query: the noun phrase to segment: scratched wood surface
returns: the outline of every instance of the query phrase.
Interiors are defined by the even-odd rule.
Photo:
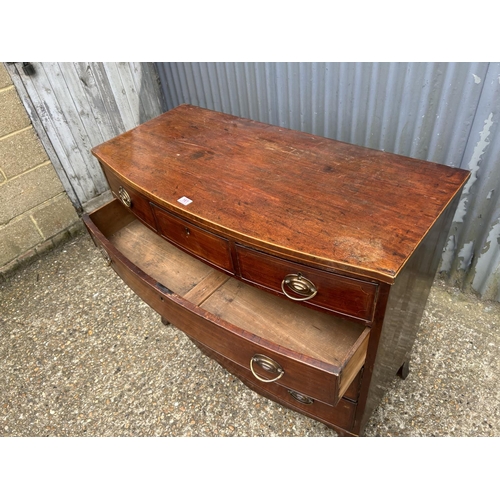
[[[96,157],[156,203],[229,237],[275,254],[379,279],[391,283],[441,213],[463,186],[470,174],[466,171],[374,150],[215,112],[189,105],[183,105],[95,148],[93,152]],[[183,196],[193,201],[187,207],[177,201]]]

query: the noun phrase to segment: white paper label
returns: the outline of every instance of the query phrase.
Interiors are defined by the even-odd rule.
[[[184,196],[177,200],[177,201],[182,204],[186,206],[193,202],[192,201],[192,200]]]

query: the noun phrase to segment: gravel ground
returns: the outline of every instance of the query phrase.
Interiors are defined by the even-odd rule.
[[[255,394],[215,362],[201,354],[180,330],[161,324],[159,316],[130,291],[108,266],[86,232],[18,272],[0,285],[0,436],[336,436],[335,432],[320,423],[286,409]],[[480,301],[435,281],[411,360],[411,373],[405,381],[397,378],[368,424],[365,436],[500,436],[500,341],[500,304]]]

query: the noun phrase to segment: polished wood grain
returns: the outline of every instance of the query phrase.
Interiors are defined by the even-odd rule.
[[[442,253],[456,209],[460,199],[459,195],[454,198],[426,236],[405,266],[394,285],[390,286],[384,285],[380,287],[377,310],[371,329],[370,342],[364,369],[362,386],[355,421],[354,432],[362,433],[370,416],[392,385],[395,377],[401,366],[410,356],[417,334],[428,296],[440,262]]]
[[[450,201],[461,190],[470,173],[458,169],[348,144],[187,105],[182,105],[93,149],[93,154],[121,180],[127,179],[135,189],[157,204],[220,234],[273,254],[306,263],[315,263],[336,270],[344,270],[359,276],[373,277],[392,284],[400,270]],[[177,201],[184,195],[194,201],[185,207]]]

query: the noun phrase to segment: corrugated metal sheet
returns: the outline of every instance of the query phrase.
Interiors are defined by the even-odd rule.
[[[498,123],[500,114],[500,63],[491,63],[482,83],[482,92],[471,128],[469,138],[461,166],[471,171],[471,178],[464,189],[460,205],[457,210],[449,237],[442,269],[448,273],[454,282],[468,284],[484,298],[500,301],[500,128]]]
[[[441,269],[451,281],[464,287],[470,286],[484,298],[500,300],[500,212],[499,203],[500,181],[500,133],[498,123],[500,100],[500,65],[496,63],[157,63],[168,109],[184,102],[268,123],[312,133],[355,144],[471,170],[474,174],[464,193],[443,257]]]

